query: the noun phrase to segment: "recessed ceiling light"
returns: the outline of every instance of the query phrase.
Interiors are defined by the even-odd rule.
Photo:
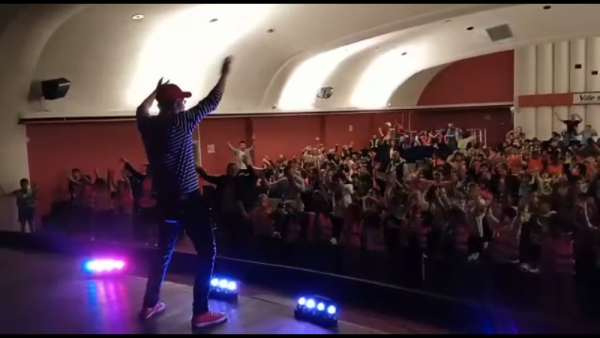
[[[548,10],[552,8],[552,6],[548,5],[547,5],[543,7],[544,10]]]
[[[132,16],[131,19],[134,20],[141,20],[145,17],[144,16],[143,14],[136,14]]]
[[[466,29],[469,31],[470,31],[474,29],[475,28],[471,26]]]
[[[275,31],[275,29],[269,29],[268,28],[267,33],[274,33]]]
[[[216,22],[219,20],[216,18],[211,19],[209,22],[212,23]]]

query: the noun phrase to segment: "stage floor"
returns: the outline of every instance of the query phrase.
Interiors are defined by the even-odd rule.
[[[0,334],[188,334],[192,333],[231,334],[331,334],[441,333],[440,330],[429,329],[420,325],[412,327],[383,324],[384,328],[340,321],[337,332],[332,332],[305,322],[299,322],[293,318],[293,300],[263,292],[242,292],[238,304],[232,304],[220,301],[211,301],[211,309],[226,312],[230,318],[227,323],[213,328],[192,331],[190,327],[191,295],[192,289],[188,285],[166,281],[163,287],[161,299],[167,304],[167,311],[151,321],[141,323],[137,318],[146,279],[131,275],[112,276],[97,279],[89,278],[82,270],[82,261],[61,256],[6,250],[0,250],[0,271],[3,271],[0,281]]]

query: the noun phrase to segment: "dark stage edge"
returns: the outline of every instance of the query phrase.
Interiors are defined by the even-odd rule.
[[[54,255],[24,252],[2,249],[0,253],[0,270],[4,272],[0,284],[0,334],[182,334],[186,333],[219,334],[325,334],[333,333],[346,334],[385,334],[385,332],[340,321],[336,333],[308,323],[298,321],[293,318],[293,307],[288,303],[293,301],[274,296],[260,295],[252,297],[241,296],[237,304],[211,300],[212,310],[227,312],[229,321],[216,327],[192,331],[190,324],[190,315],[192,290],[190,286],[165,281],[162,291],[162,299],[167,305],[167,312],[146,322],[138,321],[137,315],[145,284],[145,278],[125,274],[92,279],[83,272],[81,260]]]
[[[391,287],[376,283],[364,282],[338,276],[247,261],[218,257],[215,271],[217,275],[235,278],[246,286],[263,288],[259,293],[244,294],[254,300],[273,302],[274,293],[288,297],[285,301],[274,301],[281,306],[279,312],[291,321],[292,296],[312,294],[325,295],[342,303],[341,319],[394,334],[437,333],[455,332],[474,333],[536,333],[549,334],[600,333],[596,326],[590,327],[577,321],[520,313],[403,288]],[[47,271],[43,277],[50,280],[58,274],[66,283],[80,273],[75,258],[89,257],[104,253],[126,257],[137,272],[145,271],[144,265],[153,249],[73,240],[59,234],[32,235],[0,230],[0,247],[41,253],[32,255],[34,261],[44,262],[47,253],[62,254],[53,258],[59,260],[63,257],[71,257],[66,271],[61,273],[52,268],[17,262],[0,251],[0,267],[6,280],[0,280],[0,314],[18,313],[10,307],[25,307],[34,302],[32,312],[22,308],[19,319],[27,318],[30,323],[39,327],[37,318],[46,315],[52,318],[53,313],[43,314],[44,309],[73,312],[79,311],[69,308],[69,303],[61,299],[35,312],[35,301],[49,302],[42,297],[22,296],[28,293],[41,293],[34,290],[36,285],[47,288],[45,282],[34,283],[42,271]],[[196,255],[179,252],[174,255],[170,270],[181,276],[192,276]],[[127,285],[135,290],[125,294],[135,294],[130,301],[134,313],[122,313],[129,318],[134,318],[139,306],[144,284],[142,279],[138,284]],[[10,321],[0,315],[0,333],[6,333],[18,320]],[[189,330],[189,312],[184,313],[179,321]],[[178,302],[173,303],[166,298],[169,313],[177,310]],[[189,284],[189,277],[181,279],[171,277],[173,281]],[[3,285],[11,282],[14,291],[5,291]],[[6,300],[18,294],[21,298],[10,302]],[[190,309],[187,297],[184,301],[186,312]],[[84,292],[81,299],[90,304]],[[12,277],[20,280],[10,282]],[[37,332],[48,332],[38,328]],[[52,324],[52,320],[44,319]]]

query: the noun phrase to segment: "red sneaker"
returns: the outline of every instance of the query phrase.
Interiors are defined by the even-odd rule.
[[[158,302],[154,307],[150,308],[143,308],[140,312],[140,318],[144,320],[150,319],[152,317],[162,312],[166,309],[166,305],[162,302]]]
[[[227,319],[226,313],[207,311],[209,312],[199,315],[195,315],[192,319],[192,326],[196,328],[201,328],[218,324],[225,322]]]

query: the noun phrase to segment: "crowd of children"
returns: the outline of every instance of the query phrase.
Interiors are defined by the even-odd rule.
[[[221,253],[246,257],[262,250],[283,250],[264,259],[374,279],[384,276],[427,285],[428,264],[446,273],[442,279],[453,294],[462,292],[468,272],[474,266],[485,267],[486,290],[502,281],[507,281],[491,293],[502,294],[515,281],[505,277],[520,274],[540,274],[552,287],[556,302],[572,302],[572,274],[584,275],[595,271],[600,251],[598,237],[600,190],[597,173],[600,150],[590,125],[581,134],[571,128],[562,135],[556,133],[548,140],[527,139],[519,128],[507,134],[506,141],[499,145],[486,145],[475,135],[470,135],[451,124],[441,131],[416,133],[405,131],[402,126],[387,123],[365,148],[357,149],[352,144],[328,149],[321,144],[307,147],[294,158],[263,159],[261,166],[253,166],[251,149],[242,141],[239,149],[230,146],[235,156],[223,175],[211,175],[198,167],[199,177],[216,188],[204,190],[211,203],[210,218],[224,240]],[[65,224],[67,231],[89,235],[92,240],[102,237],[109,240],[132,239],[152,244],[156,227],[151,173],[148,167],[138,171],[123,159],[123,169],[118,178],[112,170],[104,176],[97,172],[94,178],[74,169],[69,179],[70,200]],[[33,227],[32,216],[36,193],[24,179],[16,192],[20,221]]]
[[[54,201],[50,213],[43,218],[44,228],[59,228],[68,234],[87,237],[93,241],[99,239],[113,241],[140,241],[149,245],[154,245],[157,220],[154,216],[154,207],[156,203],[152,190],[151,175],[146,167],[136,171],[125,159],[121,159],[123,166],[118,176],[111,168],[105,174],[96,169],[93,176],[82,173],[80,169],[73,169],[67,179],[68,193],[68,199]]]
[[[249,166],[237,172],[243,176],[254,175],[259,187],[242,186],[212,179],[222,197],[229,193],[227,213],[238,213],[233,224],[224,225],[239,228],[231,232],[248,234],[285,243],[303,243],[302,255],[310,255],[307,246],[316,253],[314,267],[328,260],[321,249],[328,247],[327,252],[359,252],[367,261],[365,270],[343,271],[369,277],[372,268],[383,269],[377,262],[394,257],[391,264],[409,276],[425,278],[423,258],[435,265],[452,266],[455,272],[445,277],[464,278],[465,274],[455,273],[473,266],[485,266],[486,276],[494,276],[485,287],[498,286],[491,294],[503,294],[517,279],[505,277],[526,274],[540,275],[553,289],[544,300],[553,303],[549,308],[568,310],[573,302],[572,276],[594,273],[597,269],[599,249],[598,232],[600,192],[597,173],[600,150],[589,125],[581,134],[568,128],[563,135],[556,133],[548,140],[527,139],[519,128],[507,134],[506,141],[499,145],[489,146],[480,142],[475,135],[468,135],[451,124],[441,133],[407,133],[399,126],[388,124],[379,137],[374,137],[368,148],[357,150],[350,145],[331,150],[319,145],[305,148],[298,157],[288,160],[282,157],[274,161],[266,157],[261,168]],[[227,176],[235,177],[236,165],[230,164]],[[257,203],[247,203],[248,195],[257,196]],[[460,281],[456,283],[455,294],[466,285]],[[579,119],[575,116],[564,124],[573,124]],[[201,175],[210,182],[212,177],[201,171]],[[500,287],[497,280],[507,281]],[[328,269],[341,269],[329,264]],[[388,269],[384,274],[395,274]],[[585,133],[593,137],[580,137]]]

